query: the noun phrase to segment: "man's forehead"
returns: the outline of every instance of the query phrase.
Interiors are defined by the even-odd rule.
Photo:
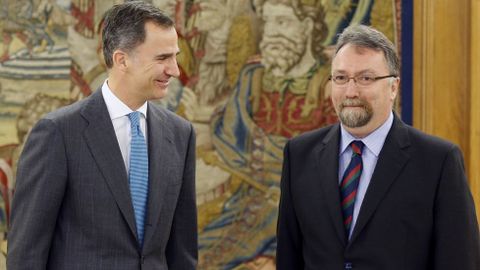
[[[346,44],[337,51],[334,56],[334,60],[346,54],[347,55],[353,55],[366,56],[376,58],[381,58],[385,59],[385,56],[382,50],[353,44]]]
[[[276,3],[269,1],[263,5],[263,8],[262,17],[266,18],[270,17],[281,16],[288,16],[297,18],[294,12],[293,7],[287,4],[281,3]]]
[[[332,68],[334,71],[337,70],[356,69],[356,71],[367,70],[373,68],[377,68],[383,66],[388,69],[388,66],[383,51],[372,48],[351,44],[347,44],[339,49],[335,55],[332,62]],[[367,58],[360,61],[351,57],[356,55]]]

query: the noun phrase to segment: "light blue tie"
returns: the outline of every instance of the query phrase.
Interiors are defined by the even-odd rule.
[[[129,178],[132,201],[135,215],[138,239],[141,247],[143,246],[144,228],[144,223],[146,212],[146,207],[148,195],[148,154],[145,139],[141,130],[139,122],[140,112],[133,112],[128,115],[131,123],[131,134],[130,155]]]

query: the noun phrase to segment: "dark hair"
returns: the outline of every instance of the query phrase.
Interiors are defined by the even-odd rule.
[[[144,42],[146,37],[145,30],[145,26],[146,22],[153,22],[159,26],[167,28],[174,27],[174,23],[172,19],[168,17],[165,13],[151,4],[141,1],[131,1],[121,4],[115,5],[104,14],[104,27],[102,32],[103,50],[106,66],[110,69],[113,65],[112,55],[115,50],[120,49],[130,52],[132,50],[138,45]]]
[[[355,25],[345,28],[344,30],[339,36],[336,46],[335,51],[335,56],[341,48],[347,44],[351,44],[355,46],[365,48],[369,48],[378,51],[382,51],[386,60],[389,70],[392,75],[398,76],[400,72],[400,62],[396,50],[396,48],[393,44],[384,34],[377,30],[371,27],[364,25]]]

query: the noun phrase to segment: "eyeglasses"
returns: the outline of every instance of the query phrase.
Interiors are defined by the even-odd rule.
[[[375,77],[367,75],[360,75],[352,77],[349,77],[345,75],[331,75],[328,80],[332,80],[336,85],[338,85],[342,86],[347,84],[350,80],[351,79],[353,79],[355,83],[361,86],[368,86],[372,84],[376,81],[392,77],[396,78],[397,76],[392,74],[390,75]]]

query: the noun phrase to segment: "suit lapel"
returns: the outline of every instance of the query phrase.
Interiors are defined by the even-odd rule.
[[[100,89],[92,94],[81,113],[83,117],[87,120],[89,124],[84,132],[85,140],[112,194],[132,233],[136,235],[135,219],[132,206],[127,174],[123,159],[109,114]]]
[[[339,139],[340,133],[339,126],[337,123],[329,132],[325,137],[317,151],[318,163],[318,177],[322,186],[323,194],[326,199],[329,212],[333,222],[337,235],[342,243],[346,243],[346,237],[345,228],[343,224],[342,209],[341,211],[338,177],[338,160],[339,150]]]
[[[364,198],[358,218],[351,238],[349,243],[352,243],[361,232],[388,191],[393,182],[395,181],[410,157],[405,149],[410,145],[407,128],[404,123],[395,116],[393,125],[386,139],[383,147],[381,151],[368,188]]]
[[[165,196],[169,183],[173,177],[169,176],[174,165],[174,160],[171,158],[175,156],[175,148],[173,142],[173,133],[167,121],[166,114],[154,105],[149,102],[147,115],[148,135],[149,169],[149,191],[147,217],[145,229],[145,240],[144,247],[148,244],[149,240],[153,235],[160,219],[160,211],[164,203]]]

